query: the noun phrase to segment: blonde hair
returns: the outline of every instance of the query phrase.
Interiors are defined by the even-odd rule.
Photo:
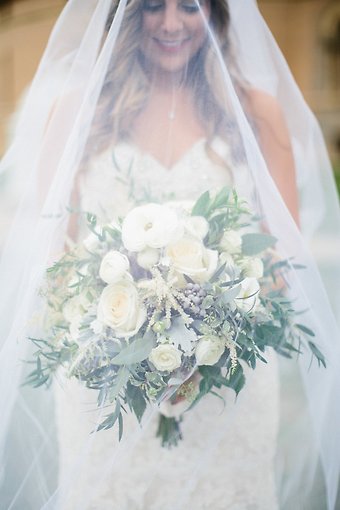
[[[147,102],[149,91],[148,79],[142,67],[139,56],[139,38],[142,28],[142,0],[128,0],[126,9],[115,47],[114,53],[99,100],[88,144],[87,159],[106,149],[112,144],[128,138],[132,122]],[[217,134],[232,142],[231,137],[235,138],[235,130],[227,114],[224,81],[215,51],[211,44],[206,44],[201,48],[191,64],[188,80],[194,94],[199,115],[204,121],[209,141]],[[246,94],[246,85],[239,72],[232,51],[229,38],[229,30],[230,18],[227,0],[210,0],[211,6],[210,25],[217,39],[217,43],[239,94]],[[118,6],[119,0],[115,0],[108,18],[106,28],[108,33]]]

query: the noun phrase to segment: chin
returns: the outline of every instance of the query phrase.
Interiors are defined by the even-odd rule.
[[[164,73],[168,73],[172,74],[173,73],[177,74],[183,72],[185,72],[194,56],[186,54],[185,55],[175,55],[164,57],[157,58],[152,60],[152,65],[154,69]]]
[[[188,64],[188,60],[184,62],[166,62],[158,63],[156,67],[163,73],[176,74],[183,72],[184,72]]]

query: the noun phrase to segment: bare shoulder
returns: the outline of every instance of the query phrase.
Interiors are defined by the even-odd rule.
[[[259,89],[250,89],[247,93],[247,97],[248,113],[254,121],[260,133],[259,134],[266,137],[271,136],[280,139],[281,142],[289,140],[289,134],[283,111],[279,103],[275,97]]]
[[[290,135],[285,119],[284,112],[276,98],[262,91],[253,89],[247,92],[247,113],[255,125],[256,133],[265,161],[281,195],[297,224],[299,224],[299,212],[298,197],[296,183],[295,166]]]
[[[268,93],[263,91],[259,89],[249,89],[247,91],[248,105],[250,109],[254,114],[261,115],[265,116],[271,113],[277,114],[281,112],[282,114],[282,110],[276,98]]]

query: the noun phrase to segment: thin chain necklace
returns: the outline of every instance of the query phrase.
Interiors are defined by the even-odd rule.
[[[171,122],[172,121],[175,119],[176,115],[176,107],[175,92],[172,93],[171,102],[171,107],[169,111],[168,112],[168,118]]]

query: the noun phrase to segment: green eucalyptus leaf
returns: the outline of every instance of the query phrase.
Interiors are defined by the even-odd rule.
[[[229,205],[228,204],[228,203],[230,195],[230,190],[228,187],[224,187],[218,192],[213,201],[213,206],[214,208],[218,208]]]
[[[120,414],[120,409],[121,407],[119,399],[116,404],[116,407],[114,412],[110,413],[102,423],[98,426],[97,430],[99,431],[104,429],[106,430],[113,427],[118,418]],[[95,432],[94,430],[92,433]]]
[[[127,346],[120,351],[118,355],[112,358],[111,362],[115,365],[131,365],[142,361],[146,359],[149,355],[152,349],[155,345],[155,337],[153,333],[149,332],[142,337],[140,337],[133,341]]]
[[[227,304],[229,303],[236,298],[239,294],[241,289],[241,285],[239,284],[234,287],[223,292],[221,296],[220,295],[220,300],[223,304]]]
[[[202,308],[207,309],[214,305],[214,297],[210,295],[207,295],[203,300],[203,301],[201,305]]]
[[[191,213],[192,216],[207,216],[209,211],[210,205],[210,195],[208,191],[206,191],[200,196],[194,205],[194,206]]]
[[[242,253],[247,256],[254,256],[275,245],[277,241],[275,237],[268,234],[254,233],[250,233],[242,235]]]
[[[225,271],[226,265],[224,262],[213,274],[208,281],[212,283],[215,282],[216,282],[223,273]]]
[[[100,388],[97,401],[98,402],[98,406],[100,407],[104,405],[106,400],[108,390],[107,387],[103,386],[105,387]]]
[[[326,369],[326,361],[324,356],[313,341],[308,341],[309,346],[314,356],[317,358],[319,366],[321,363]]]
[[[144,397],[143,392],[140,388],[128,383],[127,386],[127,390],[126,395],[128,404],[135,414],[139,422],[140,422],[145,411],[146,407],[146,402]]]
[[[123,417],[121,412],[118,417],[119,427],[119,442],[121,441],[123,434]]]
[[[244,386],[246,381],[241,364],[238,364],[236,368],[232,371],[230,373],[229,377],[226,381],[225,385],[231,388],[235,391],[236,395],[238,395]]]
[[[192,346],[197,340],[197,336],[195,332],[192,328],[187,328],[185,324],[184,319],[180,316],[176,317],[172,320],[171,328],[166,332],[170,337],[172,342],[177,348],[181,347],[184,352],[188,352],[192,350]]]
[[[115,401],[114,400],[118,395],[121,390],[127,383],[129,379],[130,373],[128,369],[124,366],[119,369],[117,376],[113,386],[110,388],[109,393],[109,397],[111,401]]]
[[[301,324],[296,324],[296,327],[306,334],[312,337],[315,337],[315,333],[312,330],[305,326]]]

